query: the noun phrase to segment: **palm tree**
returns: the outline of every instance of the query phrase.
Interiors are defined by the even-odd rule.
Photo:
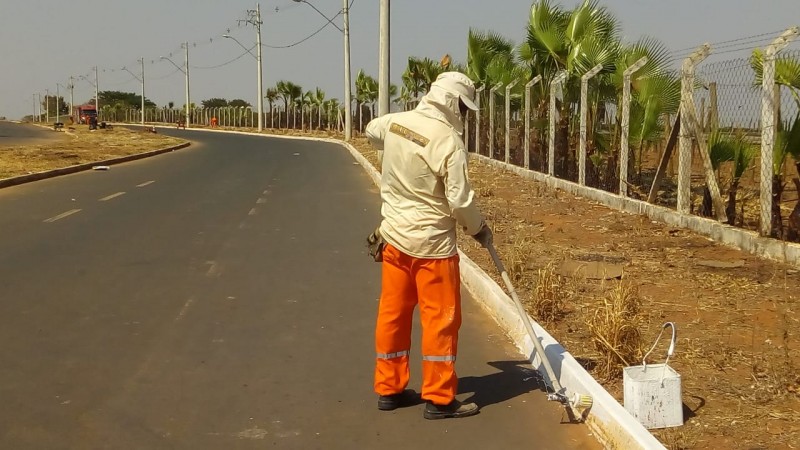
[[[293,101],[293,94],[292,89],[293,83],[283,80],[277,82],[276,86],[276,90],[279,98],[283,101],[284,105],[284,110],[286,113],[286,127],[288,128],[289,124],[288,119],[289,104]]]
[[[317,108],[318,118],[318,128],[321,129],[322,127],[322,114],[323,106],[325,102],[325,93],[321,88],[317,87],[314,92],[312,99],[312,105]],[[312,127],[313,129],[313,122]]]
[[[490,79],[487,70],[494,60],[498,59],[502,61],[513,60],[514,45],[507,39],[497,34],[490,32],[485,33],[470,29],[468,34],[467,51],[467,60],[466,73],[473,81],[478,86],[491,86],[495,80]]]
[[[663,115],[677,111],[680,97],[679,81],[675,75],[668,72],[669,53],[657,40],[646,38],[630,45],[623,45],[620,41],[619,25],[615,17],[595,0],[586,0],[570,12],[545,0],[540,0],[532,5],[526,42],[519,48],[519,56],[530,68],[533,74],[542,75],[543,81],[538,87],[540,114],[545,107],[545,101],[550,80],[562,69],[567,73],[563,99],[559,106],[560,118],[557,131],[556,156],[560,174],[570,176],[576,165],[574,155],[567,144],[574,133],[575,121],[570,122],[570,118],[578,117],[580,76],[599,64],[603,69],[593,81],[590,98],[589,124],[590,132],[590,160],[596,164],[605,161],[610,173],[606,178],[615,177],[615,156],[608,151],[615,147],[621,131],[618,126],[613,130],[602,130],[597,127],[600,118],[605,117],[607,106],[615,102],[620,106],[623,87],[623,72],[633,63],[645,55],[650,61],[632,78],[631,139],[640,156],[630,158],[631,164],[641,160],[641,154],[648,144],[660,138]],[[618,125],[622,108],[616,108]],[[605,183],[612,184],[614,180],[606,179]]]
[[[362,69],[358,72],[355,83],[356,89],[356,99],[359,109],[359,130],[363,131],[363,113],[364,105],[377,101],[378,95],[378,82],[373,77],[366,75]],[[372,110],[368,108],[372,117]]]
[[[265,97],[269,104],[270,124],[270,128],[274,128],[273,112],[273,108],[274,102],[278,100],[279,96],[279,92],[277,88],[268,88]]]
[[[324,102],[324,108],[326,112],[328,125],[329,130],[333,124],[334,120],[331,116],[334,111],[339,111],[340,105],[338,99],[330,99]]]
[[[680,78],[666,69],[670,63],[670,52],[661,42],[651,38],[643,38],[633,44],[621,46],[616,63],[616,68],[610,77],[616,91],[618,104],[622,104],[621,94],[624,70],[643,57],[647,56],[648,62],[636,73],[633,82],[629,141],[632,149],[638,153],[629,158],[630,164],[636,163],[637,178],[641,181],[643,152],[646,147],[661,139],[664,128],[664,117],[676,113],[680,105]],[[618,117],[617,124],[621,122],[621,109],[618,108]]]
[[[314,101],[314,91],[306,91],[300,98],[300,129],[305,130],[306,126],[306,114],[305,116],[306,109],[312,110]],[[308,118],[309,123],[308,125],[311,129],[311,111],[309,111]],[[308,108],[305,106],[308,105]]]
[[[731,184],[728,193],[728,202],[726,208],[726,212],[729,224],[734,225],[736,216],[736,199],[741,178],[746,170],[750,168],[756,153],[756,148],[746,140],[743,134],[732,132],[725,134],[717,128],[713,130],[708,137],[708,149],[713,171],[718,171],[724,162],[732,162]],[[703,198],[700,215],[707,217],[713,216],[713,203],[709,188],[704,185]]]

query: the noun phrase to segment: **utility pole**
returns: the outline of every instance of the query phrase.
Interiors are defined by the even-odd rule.
[[[144,56],[141,59],[141,81],[142,85],[141,104],[141,124],[144,125],[145,123],[145,75],[144,60]]]
[[[184,73],[185,77],[185,116],[185,127],[189,128],[191,119],[190,118],[191,114],[190,101],[189,74],[189,43],[187,42],[181,46],[183,47],[185,44],[185,67],[178,66],[174,61],[167,57],[161,56],[160,59],[165,60],[169,62],[179,70]]]
[[[259,119],[258,132],[261,132],[263,127],[263,106],[264,94],[263,89],[262,56],[261,33],[261,26],[262,22],[260,12],[260,4],[257,3],[255,22],[255,24],[257,31],[257,49],[258,95],[258,117]]]
[[[38,106],[39,104],[38,113],[38,117],[37,115],[38,122],[41,122],[41,103],[42,103],[41,99],[41,95],[39,92],[38,97]]]
[[[389,93],[390,83],[390,0],[380,0],[379,41],[380,48],[379,53],[379,92],[378,113],[379,117],[390,112],[390,97]]]
[[[50,116],[49,113],[49,102],[50,98],[49,93],[49,89],[46,89],[46,98],[45,96],[46,102],[46,122],[49,123]]]
[[[70,82],[69,86],[70,90],[70,116],[74,116],[74,77],[70,75]]]
[[[351,88],[350,51],[349,18],[349,9],[348,0],[343,0],[343,18],[344,40],[345,90],[344,100],[345,106],[345,141],[351,140],[352,134]]]
[[[33,109],[32,118],[32,122],[35,122],[36,120],[36,94],[33,94]]]
[[[264,123],[263,114],[263,106],[264,94],[263,90],[262,57],[261,30],[262,21],[260,11],[260,4],[257,3],[255,10],[247,10],[247,19],[243,19],[239,21],[240,25],[243,22],[252,25],[256,28],[256,45],[257,49],[255,57],[257,62],[258,116],[258,132],[262,132]],[[252,55],[251,51],[232,36],[225,34],[223,37],[232,39]]]
[[[99,99],[99,90],[98,69],[96,65],[95,68],[95,107],[98,120],[99,120],[100,116],[99,117],[100,112]]]
[[[185,128],[189,129],[190,125],[190,102],[189,67],[189,45],[188,40],[185,44],[185,83],[186,105],[186,117]]]
[[[56,122],[60,122],[60,102],[59,98],[60,98],[59,84],[57,82],[56,108]]]

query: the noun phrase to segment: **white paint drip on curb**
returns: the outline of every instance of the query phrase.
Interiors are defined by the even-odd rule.
[[[542,342],[546,355],[562,385],[570,392],[578,392],[593,396],[593,406],[586,423],[604,446],[611,449],[666,449],[663,445],[645,428],[634,418],[551,336],[545,330],[529,317]],[[534,353],[532,343],[526,333],[522,322],[513,306],[512,301],[498,285],[476,264],[464,254],[460,252],[462,281],[471,295],[498,323],[525,356]],[[350,144],[336,139],[271,135],[262,135],[244,132],[200,129],[209,132],[220,132],[261,136],[272,138],[291,139],[332,143],[344,146],[366,171],[376,185],[380,184],[380,174],[364,156]],[[537,356],[531,363],[546,377]]]

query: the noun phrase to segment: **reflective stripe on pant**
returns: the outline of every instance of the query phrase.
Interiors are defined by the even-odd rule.
[[[390,245],[386,245],[383,255],[382,272],[382,289],[376,329],[376,350],[375,391],[380,395],[389,395],[404,391],[409,381],[409,366],[408,351],[410,347],[413,310],[419,302],[422,327],[422,345],[423,375],[422,398],[437,404],[449,404],[457,392],[457,377],[455,371],[455,362],[457,351],[458,332],[461,324],[461,309],[459,259],[457,255],[444,259],[422,259],[406,255]]]

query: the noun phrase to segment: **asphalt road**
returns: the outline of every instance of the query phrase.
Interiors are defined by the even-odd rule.
[[[192,137],[196,144],[187,149],[113,167],[107,172],[86,172],[0,189],[0,449],[244,449],[269,447],[306,449],[499,448],[599,448],[584,426],[560,425],[562,409],[545,401],[536,377],[521,361],[521,357],[471,300],[466,298],[458,367],[462,399],[475,401],[483,408],[480,415],[459,420],[427,421],[422,418],[422,404],[392,412],[378,412],[372,386],[374,321],[379,293],[379,265],[369,261],[362,241],[380,217],[377,191],[363,171],[339,145],[171,130],[169,134]],[[414,362],[411,387],[418,387],[420,362]]]
[[[14,145],[33,144],[45,142],[64,138],[65,135],[45,128],[28,124],[17,123],[5,121],[0,121],[0,148]]]

